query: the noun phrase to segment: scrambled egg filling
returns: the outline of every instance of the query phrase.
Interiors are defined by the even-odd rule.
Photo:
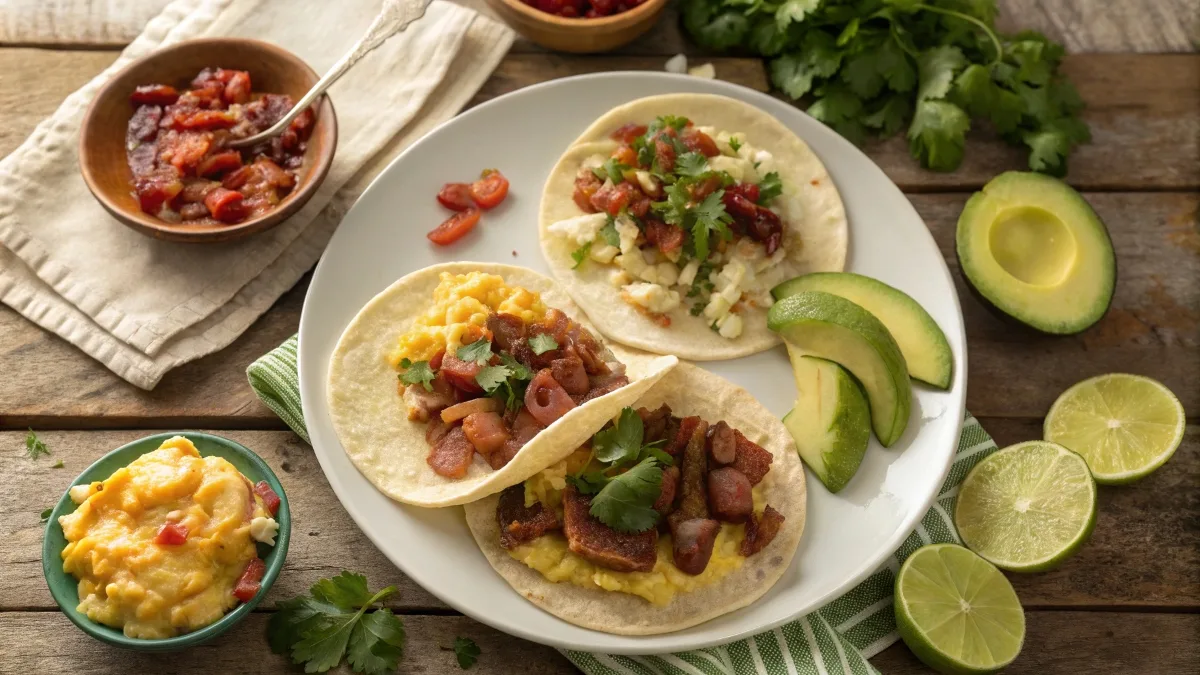
[[[390,357],[391,365],[396,368],[404,358],[414,361],[429,360],[441,350],[453,351],[462,345],[464,336],[482,329],[489,314],[495,312],[515,315],[528,324],[544,319],[547,310],[538,293],[519,287],[507,285],[501,276],[476,271],[458,275],[443,271],[438,285],[434,291],[432,304],[400,338],[398,348]]]
[[[546,535],[508,551],[509,555],[556,583],[566,582],[588,589],[622,592],[638,596],[656,605],[667,605],[678,593],[691,591],[714,584],[741,566],[745,559],[739,552],[745,533],[745,525],[723,523],[716,539],[712,556],[706,569],[699,575],[689,575],[678,569],[673,562],[672,540],[669,534],[660,535],[658,542],[658,558],[651,572],[617,572],[594,564],[570,551],[566,540],[561,531]],[[590,459],[590,450],[585,447],[527,480],[524,485],[527,506],[539,501],[561,514],[562,493],[566,486],[566,476],[579,470]],[[752,491],[756,510],[761,510],[765,504],[758,486]]]
[[[70,492],[73,499],[81,502],[75,512],[58,519],[68,542],[62,553],[63,569],[78,579],[79,610],[96,622],[124,630],[125,635],[136,638],[165,638],[192,631],[214,622],[238,603],[232,590],[249,562],[257,556],[251,523],[260,519],[273,536],[277,527],[247,481],[229,461],[219,457],[201,457],[190,440],[176,436],[117,471],[107,479]],[[169,521],[187,528],[187,539],[178,546],[154,543],[159,531]]]

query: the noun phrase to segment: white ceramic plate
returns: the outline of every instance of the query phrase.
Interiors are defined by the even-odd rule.
[[[304,414],[316,453],[332,488],[354,520],[386,556],[417,583],[459,611],[507,633],[558,647],[614,653],[658,653],[710,646],[760,632],[823,606],[878,568],[903,541],[929,507],[950,466],[964,410],[966,357],[963,323],[953,283],[938,248],[914,208],[886,175],[849,142],[788,104],[730,83],[659,73],[614,73],[557,80],[511,93],[465,113],[432,132],[394,161],[375,181],[344,219],[315,271],[303,309],[300,332],[300,377]],[[842,494],[831,495],[809,474],[807,525],[792,567],[766,595],[751,606],[684,631],[648,637],[615,636],[570,625],[527,602],[493,571],[474,543],[459,508],[423,509],[397,504],[373,488],[348,460],[333,429],[325,400],[328,360],[344,327],[369,299],[402,275],[441,261],[470,260],[517,264],[548,273],[537,239],[537,207],[545,178],[569,142],[606,110],[635,98],[670,92],[716,93],[744,100],[772,114],[806,140],[828,167],[844,198],[851,226],[848,269],[881,279],[913,295],[932,315],[950,339],[956,368],[950,393],[916,385],[909,428],[897,445],[885,450],[874,441],[858,474]],[[423,235],[448,215],[433,199],[443,182],[469,180],[485,167],[500,167],[513,186],[505,204],[486,214],[474,232],[451,247],[433,247]],[[783,348],[754,356],[703,365],[748,389],[773,412],[783,415],[797,396]]]

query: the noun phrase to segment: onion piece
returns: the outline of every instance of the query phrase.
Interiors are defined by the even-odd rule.
[[[500,405],[497,400],[489,397],[482,397],[473,399],[447,407],[440,413],[442,421],[448,424],[455,422],[464,418],[471,414],[479,412],[495,412],[500,409]]]

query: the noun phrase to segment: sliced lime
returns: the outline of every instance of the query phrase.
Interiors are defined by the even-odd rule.
[[[1010,583],[999,570],[969,550],[953,544],[933,544],[922,547],[908,557],[898,573],[895,587],[894,610],[899,634],[913,653],[927,665],[941,673],[992,673],[1009,665],[1020,653],[1025,633],[1025,618],[1020,602]]]
[[[1043,571],[1061,563],[1084,543],[1094,527],[1096,508],[1096,487],[1084,458],[1059,445],[1045,441],[1028,441],[1004,448],[984,459],[970,471],[959,488],[955,517],[955,522],[963,542],[973,551],[1003,569],[1019,572]]]
[[[1159,382],[1143,376],[1116,373],[1098,376],[1083,381],[1066,390],[1051,407],[1044,424],[1044,437],[1077,452],[1085,458],[1096,481],[1105,484],[1129,483],[1148,475],[1166,462],[1180,445],[1185,430],[1185,413],[1182,405],[1172,392]]]

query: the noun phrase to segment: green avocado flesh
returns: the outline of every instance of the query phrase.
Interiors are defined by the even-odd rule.
[[[1116,259],[1106,227],[1080,194],[1058,179],[1036,173],[1006,172],[993,179],[967,201],[957,225],[956,246],[958,261],[970,288],[987,306],[1023,324],[1048,334],[1075,334],[1098,322],[1111,304],[1116,278]]]
[[[945,335],[934,320],[919,303],[903,292],[876,279],[848,272],[824,272],[808,274],[785,281],[771,290],[772,296],[777,300],[808,290],[824,291],[844,298],[864,308],[883,323],[899,345],[911,377],[941,389],[949,389],[953,370],[953,356]]]
[[[900,348],[885,326],[873,315],[855,303],[835,295],[818,291],[806,291],[785,298],[772,306],[768,313],[768,327],[779,334],[788,344],[803,353],[834,361],[852,373],[862,385],[868,398],[873,430],[882,445],[889,447],[899,439],[907,426],[911,404],[911,384]]]
[[[868,445],[871,427],[868,403],[862,391],[847,371],[833,362],[802,354],[794,348],[788,347],[798,391],[798,398],[792,410],[784,416],[783,422],[795,442],[801,458],[830,492],[838,492],[847,484],[858,470]]]

